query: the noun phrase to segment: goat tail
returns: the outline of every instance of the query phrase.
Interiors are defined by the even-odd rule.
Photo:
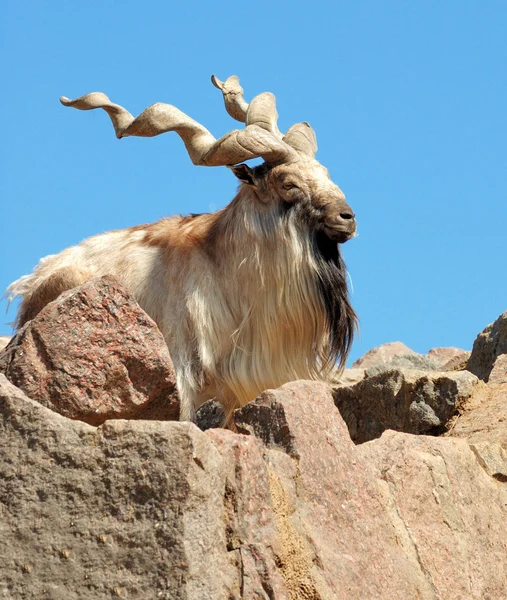
[[[92,276],[89,272],[74,266],[66,266],[56,267],[55,262],[58,255],[51,255],[42,259],[32,273],[23,276],[9,285],[4,296],[8,301],[8,306],[17,296],[22,298],[13,326],[16,331],[28,321],[32,319],[50,302],[54,300],[63,292],[82,284]]]

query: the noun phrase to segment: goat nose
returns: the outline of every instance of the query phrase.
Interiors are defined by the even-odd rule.
[[[341,210],[340,215],[341,218],[345,220],[351,220],[355,219],[355,215],[350,208],[347,207],[347,208]]]

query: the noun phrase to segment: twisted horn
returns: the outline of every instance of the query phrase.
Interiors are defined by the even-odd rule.
[[[265,92],[258,95],[248,104],[243,97],[243,89],[240,85],[238,77],[233,75],[223,82],[213,75],[211,79],[214,86],[221,90],[223,95],[226,110],[230,116],[241,122],[246,122],[247,125],[257,125],[272,133],[281,139],[282,135],[278,128],[277,124],[278,114],[276,110],[276,100],[274,95],[269,92]]]
[[[214,86],[222,91],[225,107],[229,115],[239,121],[244,122],[248,125],[255,124],[274,134],[285,142],[300,154],[306,157],[314,158],[317,148],[316,136],[310,125],[306,122],[298,123],[292,126],[283,137],[277,126],[278,115],[276,109],[276,101],[273,94],[266,92],[258,95],[248,104],[243,97],[243,89],[239,82],[239,78],[233,75],[223,82],[213,75],[211,79]]]
[[[314,158],[318,148],[315,133],[309,123],[305,122],[301,122],[291,126],[283,138],[283,141],[287,143],[299,153],[309,157]]]
[[[297,154],[290,147],[259,123],[247,124],[245,131],[234,130],[218,140],[204,127],[172,105],[160,103],[151,105],[135,118],[122,106],[112,103],[106,95],[100,92],[93,92],[73,100],[63,97],[59,98],[63,105],[83,110],[101,108],[107,112],[112,122],[118,138],[129,136],[151,137],[170,131],[175,131],[182,139],[193,163],[197,165],[210,166],[218,166],[238,163],[253,158],[262,157],[264,161],[271,164],[297,159]],[[254,103],[254,110],[262,108],[263,98]]]
[[[246,122],[246,116],[249,104],[243,99],[243,89],[240,84],[237,76],[231,76],[224,82],[220,81],[215,75],[211,75],[211,81],[214,86],[222,91],[225,107],[229,115],[234,119],[241,122]]]

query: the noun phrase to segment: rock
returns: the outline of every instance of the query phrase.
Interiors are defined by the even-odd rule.
[[[466,370],[471,353],[470,351],[463,351],[463,353],[455,356],[445,363],[440,366],[438,370],[445,371],[455,371]]]
[[[365,369],[359,368],[347,368],[349,369],[344,369],[343,373],[337,378],[336,385],[339,386],[349,386],[359,382],[364,379],[365,373]]]
[[[440,359],[421,354],[414,353],[412,354],[395,356],[388,362],[372,366],[365,370],[365,377],[371,377],[383,372],[389,371],[395,369],[403,369],[425,371],[437,371],[440,365]]]
[[[47,599],[160,598],[168,600],[183,598],[210,600],[240,597],[240,571],[227,549],[223,520],[225,475],[222,458],[208,437],[191,423],[144,421],[109,421],[98,428],[64,418],[28,398],[0,375],[0,507],[3,554],[0,563],[0,589],[6,598]]]
[[[254,437],[238,435],[223,429],[210,429],[207,434],[224,460],[226,474],[224,496],[224,525],[229,555],[236,555],[238,564],[241,565],[241,589],[243,598],[254,599],[289,598],[287,587],[285,580],[279,568],[279,557],[283,551],[280,545],[276,523],[276,514],[270,499],[270,472],[265,460],[265,449],[259,440]],[[282,455],[290,464],[290,458]]]
[[[6,336],[0,336],[0,352],[7,346],[11,339],[10,337]]]
[[[507,384],[507,354],[502,354],[497,357],[488,378],[488,383],[493,384]]]
[[[195,424],[203,431],[210,429],[223,427],[226,417],[224,408],[222,404],[216,400],[212,399],[202,404],[197,410],[195,416]]]
[[[334,395],[336,404],[349,429],[350,434],[355,443],[361,443],[377,438],[387,429],[391,429],[416,434],[434,434],[443,432],[448,422],[456,412],[470,397],[477,383],[477,378],[469,372],[427,372],[404,369],[393,369],[369,377],[352,386],[335,388]]]
[[[489,325],[479,334],[474,342],[471,356],[468,362],[467,369],[485,381],[488,381],[498,359],[501,361],[503,366],[500,366],[500,372],[505,372],[505,359],[499,358],[503,355],[507,354],[507,311],[498,317],[495,322]]]
[[[416,355],[416,353],[401,342],[392,342],[377,347],[370,350],[362,357],[358,359],[353,363],[352,368],[365,368],[389,363],[395,357],[399,356]]]
[[[507,385],[493,383],[486,385],[481,382],[474,394],[466,403],[448,434],[454,437],[462,437],[472,444],[502,444],[507,451]]]
[[[265,456],[271,476],[271,499],[278,536],[283,542],[278,561],[292,598],[377,599],[410,598],[456,600],[464,598],[493,599],[507,597],[507,582],[504,576],[507,558],[504,524],[507,517],[507,487],[488,475],[465,440],[407,435],[388,431],[380,439],[358,446],[351,445],[344,423],[332,410],[330,391],[320,384],[296,382],[266,393],[234,414],[238,429],[257,436],[268,447]],[[292,457],[292,464],[284,455]]]
[[[507,597],[505,524],[507,516],[507,488],[500,478],[490,475],[465,439],[420,437],[387,431],[381,438],[355,447],[334,404],[331,387],[315,382],[294,382],[266,393],[235,413],[237,427],[249,435],[214,429],[202,432],[192,423],[111,420],[97,428],[62,417],[28,398],[0,374],[0,526],[4,551],[0,565],[0,592],[7,598],[99,600],[107,597],[206,600],[340,600],[418,598],[425,600],[497,599]]]
[[[479,463],[490,476],[500,482],[507,483],[507,437],[503,437],[503,443],[486,441],[469,442],[469,446],[476,456]]]
[[[340,600],[366,598],[385,599],[422,597],[427,585],[421,575],[412,570],[406,556],[400,552],[392,525],[386,520],[374,473],[366,462],[358,463],[355,447],[351,441],[345,425],[334,409],[331,389],[323,384],[312,382],[296,382],[263,393],[258,399],[235,412],[237,430],[255,434],[267,447],[266,459],[270,475],[270,497],[281,547],[278,562],[289,590],[288,598]]]
[[[62,295],[43,309],[36,317],[21,329],[0,357],[0,372],[33,399],[65,416],[96,425],[113,418],[178,419],[179,407],[174,371],[166,344],[156,325],[114,278],[106,276],[91,281]]]
[[[467,351],[459,348],[453,347],[439,347],[437,348],[433,348],[429,350],[427,356],[434,359],[438,361],[439,365],[437,366],[441,367],[448,363],[452,360],[457,358],[462,357],[467,354]]]
[[[385,517],[392,525],[401,550],[411,560],[414,570],[418,570],[429,584],[423,598],[495,600],[507,597],[507,539],[505,535],[505,524],[507,520],[507,486],[494,480],[481,465],[472,449],[465,440],[414,436],[388,431],[379,439],[357,447],[358,464],[367,463],[376,469],[379,489],[383,495]],[[414,598],[418,596],[407,594],[399,598]]]

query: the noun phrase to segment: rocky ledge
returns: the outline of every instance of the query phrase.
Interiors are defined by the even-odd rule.
[[[176,399],[170,362],[154,325],[117,283],[104,277],[62,296],[19,332],[0,356],[0,491],[2,558],[0,565],[0,597],[31,599],[84,599],[113,598],[322,600],[347,599],[502,599],[507,597],[507,545],[504,526],[507,521],[507,403],[505,314],[479,336],[470,358],[455,349],[429,352],[426,367],[419,354],[409,365],[398,357],[413,351],[385,346],[367,355],[334,386],[301,380],[267,392],[235,413],[236,433],[216,428],[217,405],[202,413],[204,432],[194,424],[173,421]],[[474,372],[448,370],[466,360]],[[139,362],[132,368],[130,360],[134,351]],[[164,396],[172,409],[164,411]]]

